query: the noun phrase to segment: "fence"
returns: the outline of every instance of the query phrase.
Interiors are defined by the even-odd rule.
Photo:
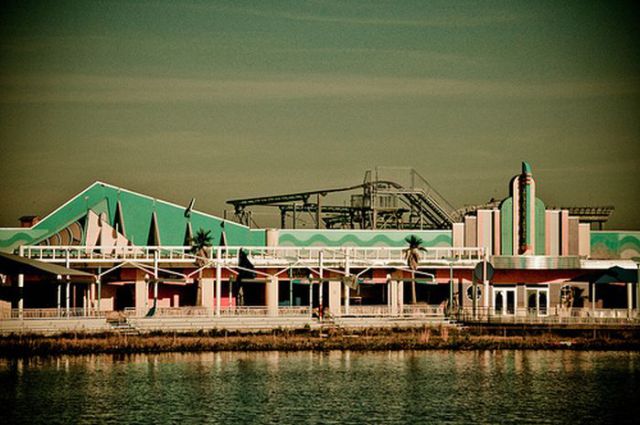
[[[66,308],[26,308],[21,310],[13,308],[15,309],[4,309],[0,311],[0,317],[4,319],[40,319],[63,318],[98,318],[105,317],[106,313],[103,311],[98,311],[94,309],[76,308],[64,309]]]
[[[550,309],[542,314],[538,311],[534,309],[519,308],[515,310],[514,314],[497,314],[493,309],[481,308],[477,308],[475,314],[472,308],[464,308],[453,313],[453,317],[460,321],[467,323],[530,324],[634,324],[640,325],[640,318],[638,315],[638,310],[632,310],[631,315],[628,309],[602,309],[574,308],[570,309],[554,308]]]
[[[400,309],[398,313],[394,313],[391,307],[387,305],[367,305],[363,306],[356,306],[342,307],[341,311],[343,316],[368,317],[444,317],[444,310],[442,306],[438,305],[405,305]]]

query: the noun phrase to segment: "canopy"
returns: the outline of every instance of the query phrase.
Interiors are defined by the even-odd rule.
[[[625,269],[619,266],[615,266],[608,269],[589,272],[571,279],[571,281],[579,281],[599,284],[616,283],[614,282],[627,283],[637,283],[638,279],[637,269]]]
[[[93,274],[61,266],[11,254],[0,252],[0,273],[7,275],[25,274],[26,275],[32,274],[60,276],[66,280],[67,278],[74,282],[95,282],[96,278]]]

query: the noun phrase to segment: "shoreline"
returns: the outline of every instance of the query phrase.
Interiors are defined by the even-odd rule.
[[[24,335],[13,335],[0,337],[0,358],[40,357],[66,355],[164,353],[175,352],[180,353],[230,351],[330,351],[338,350],[355,351],[444,350],[559,350],[640,351],[640,339],[635,333],[614,335],[606,334],[592,336],[580,335],[571,336],[548,333],[533,335],[490,335],[444,328],[424,328],[411,330],[368,329],[357,332],[331,329],[327,331],[295,331],[279,330],[263,333],[203,332],[193,333],[155,333],[139,335],[125,335],[113,333],[97,334],[67,334],[58,336]]]

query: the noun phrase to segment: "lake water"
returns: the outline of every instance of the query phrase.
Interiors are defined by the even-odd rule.
[[[355,352],[303,353],[268,352],[138,355],[122,357],[104,355],[22,360],[0,360],[0,416],[2,423],[92,424],[97,423],[194,423],[310,423],[314,424],[399,423],[640,423],[640,353],[617,352],[522,351],[430,352],[401,351],[368,353]]]

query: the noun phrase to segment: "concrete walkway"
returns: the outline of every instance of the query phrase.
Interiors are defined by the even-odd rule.
[[[220,330],[252,332],[267,331],[275,329],[321,329],[334,328],[347,329],[378,328],[410,328],[430,326],[452,325],[448,320],[442,317],[402,318],[380,317],[376,318],[354,317],[335,318],[321,322],[316,318],[305,316],[281,317],[246,317],[221,318],[195,317],[129,318],[124,321],[116,323],[109,322],[104,318],[72,318],[34,319],[9,319],[0,321],[0,335],[32,333],[50,335],[73,332],[97,333],[110,332],[143,334],[153,332],[191,332]]]

